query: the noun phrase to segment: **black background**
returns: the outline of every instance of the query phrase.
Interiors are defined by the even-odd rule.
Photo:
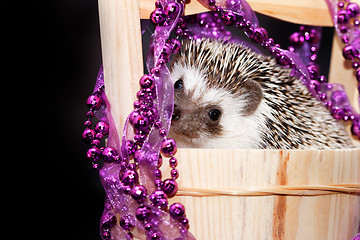
[[[84,128],[83,124],[87,110],[86,103],[87,96],[91,94],[101,62],[101,47],[97,0],[63,0],[52,2],[50,8],[46,10],[50,21],[43,19],[47,25],[46,37],[52,36],[50,40],[43,39],[44,43],[50,41],[50,47],[47,43],[42,46],[48,57],[42,61],[48,73],[44,84],[46,88],[42,102],[46,108],[45,115],[42,119],[48,123],[45,130],[46,134],[43,145],[51,152],[46,159],[48,168],[40,176],[47,176],[52,189],[47,189],[42,185],[43,181],[37,183],[42,192],[51,191],[50,195],[43,196],[41,201],[50,202],[50,206],[43,209],[44,222],[53,225],[50,229],[56,238],[69,239],[99,239],[99,222],[103,208],[104,194],[100,181],[96,172],[92,170],[91,164],[85,158],[87,147],[81,140],[81,134]],[[261,16],[259,20],[261,25],[267,28],[270,37],[274,38],[276,42],[286,49],[288,36],[293,32],[298,30],[299,26]],[[320,60],[323,73],[327,74],[330,56],[333,30],[327,27],[324,32]]]

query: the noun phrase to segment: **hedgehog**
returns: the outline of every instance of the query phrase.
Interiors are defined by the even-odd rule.
[[[199,39],[197,40],[184,40],[181,51],[176,54],[171,60],[169,68],[174,86],[174,108],[169,136],[175,139],[179,147],[204,148],[283,149],[326,149],[349,148],[353,147],[352,142],[342,123],[332,117],[328,110],[312,95],[300,79],[291,75],[291,69],[285,68],[277,64],[276,59],[257,53],[242,44],[228,42],[221,40]]]

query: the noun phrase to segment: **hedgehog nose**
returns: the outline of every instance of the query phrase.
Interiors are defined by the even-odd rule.
[[[180,108],[176,105],[174,105],[174,109],[173,113],[172,118],[173,121],[177,121],[179,120],[181,116],[181,112]]]

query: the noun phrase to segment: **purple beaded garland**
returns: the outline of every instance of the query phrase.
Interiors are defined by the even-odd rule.
[[[137,94],[138,99],[134,103],[134,110],[129,117],[129,121],[134,130],[134,140],[126,140],[126,149],[129,156],[133,157],[134,164],[127,159],[122,160],[114,147],[100,148],[100,140],[109,134],[109,127],[107,122],[101,121],[97,123],[94,129],[89,128],[93,125],[90,120],[94,115],[94,111],[99,110],[104,104],[101,97],[104,87],[100,88],[87,99],[87,105],[90,110],[86,114],[88,119],[84,124],[86,128],[82,134],[83,140],[92,146],[86,153],[87,158],[92,160],[94,168],[99,168],[98,162],[102,158],[105,163],[115,164],[121,164],[121,171],[119,175],[119,180],[123,185],[124,193],[130,195],[137,203],[142,204],[146,203],[147,189],[142,185],[138,185],[139,176],[137,172],[139,168],[139,163],[144,157],[141,148],[151,128],[159,128],[159,136],[164,138],[162,142],[160,151],[164,157],[169,157],[170,172],[171,178],[161,181],[162,176],[160,168],[162,161],[160,154],[154,173],[156,190],[148,197],[153,206],[166,210],[168,203],[168,197],[174,196],[178,189],[175,179],[180,175],[176,168],[177,160],[173,157],[177,150],[176,143],[173,139],[166,138],[167,132],[158,118],[158,110],[154,102],[157,98],[154,77],[160,77],[161,67],[169,61],[170,55],[178,52],[181,48],[181,42],[177,39],[171,39],[166,41],[156,66],[151,71],[140,79],[139,84],[141,89]],[[315,44],[320,40],[319,33],[314,29],[302,27],[300,31],[290,36],[291,45],[288,49],[295,51],[307,41],[311,44],[311,50],[310,63],[307,67],[310,73],[311,79],[309,86],[331,111],[335,118],[353,121],[351,129],[354,136],[360,138],[360,120],[350,110],[336,107],[344,101],[344,92],[335,92],[329,95],[324,89],[320,83],[325,83],[326,79],[319,75],[319,69],[314,62],[317,58],[317,48]],[[269,49],[280,65],[297,68],[291,60],[268,35],[266,30],[260,27],[252,28],[252,23],[236,13],[216,6],[214,0],[209,0],[209,6],[215,6],[216,10],[215,17],[225,25],[234,25],[243,29],[249,36],[251,40],[262,45],[265,49]],[[337,20],[340,25],[340,31],[344,34],[348,33],[348,25],[359,26],[360,22],[357,18],[360,11],[358,4],[348,2],[344,3],[339,1],[338,6]],[[183,6],[179,4],[181,1],[163,6],[160,0],[155,3],[156,9],[150,14],[150,19],[157,26],[166,26],[170,20],[177,16],[178,12],[183,10]],[[152,230],[153,226],[149,221],[153,212],[149,206],[141,205],[135,211],[136,218],[144,223],[144,227],[151,239],[162,239],[162,233],[156,230]],[[360,83],[359,51],[351,45],[351,39],[346,35],[342,35],[342,41],[349,44],[344,47],[343,53],[344,58],[353,61],[352,66],[356,71],[356,78]],[[185,207],[178,202],[169,207],[169,214],[185,226],[190,222],[185,216]],[[102,226],[104,230],[102,234],[102,239],[112,239],[109,229],[116,225],[116,217],[114,216],[103,222]],[[127,232],[126,239],[133,239],[131,231],[134,226],[128,217],[120,216],[119,225]],[[186,28],[187,23],[181,17],[175,31],[177,35],[187,38],[197,38],[192,36]],[[199,25],[214,29],[213,34],[217,38],[217,31],[224,31],[225,28],[207,24],[205,19],[200,19]]]

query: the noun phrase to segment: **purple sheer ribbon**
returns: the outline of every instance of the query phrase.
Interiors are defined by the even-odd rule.
[[[183,6],[174,0],[159,0],[163,6],[172,3],[179,4],[180,10],[177,15],[170,20],[167,25],[157,27],[151,38],[150,49],[147,61],[147,67],[149,72],[155,67],[160,69],[159,74],[155,76],[156,90],[157,88],[155,104],[158,110],[158,117],[161,122],[163,127],[168,131],[170,127],[171,119],[173,108],[173,86],[170,73],[165,63],[159,61],[160,55],[169,37],[171,32],[175,27],[183,10]],[[119,173],[121,169],[120,164],[112,163],[105,163],[100,171],[100,177],[106,193],[106,198],[103,216],[101,219],[101,225],[105,224],[115,215],[120,216],[126,219],[134,226],[144,231],[144,225],[135,218],[135,211],[139,204],[134,201],[129,195],[124,193],[124,187],[119,179]],[[157,130],[153,128],[150,132],[142,148],[138,153],[140,177],[140,183],[145,186],[150,195],[155,189],[153,173],[155,169],[162,139],[159,135]],[[106,102],[106,106],[96,112],[96,116],[102,121],[108,121],[110,128],[108,142],[108,146],[114,147],[121,153],[121,157],[128,162],[129,158],[126,147],[129,140],[133,138],[133,129],[129,121],[129,116],[126,121],[123,132],[123,136],[121,143],[112,118],[111,113],[107,111],[109,104],[104,93],[101,98]],[[151,222],[163,235],[164,239],[196,239],[179,222],[171,218],[169,214],[157,208],[147,204],[152,210],[154,217]],[[217,2],[217,6],[221,7],[225,10],[229,10],[241,15],[247,20],[251,22],[251,27],[258,28],[258,21],[255,14],[252,10],[247,2],[243,0],[227,0],[225,1]],[[311,84],[309,74],[305,63],[300,59],[307,59],[309,50],[305,47],[299,51],[299,55],[289,51],[277,48],[278,53],[282,54],[296,66],[296,71],[293,73],[302,78],[307,85]],[[112,239],[128,239],[127,232],[117,225],[111,229]],[[200,37],[209,37],[209,34],[202,28],[189,25],[189,31]],[[331,97],[335,92],[339,92],[343,90],[340,85],[336,85],[331,89],[326,85],[321,85],[322,90]],[[101,66],[95,87],[94,92],[104,85],[104,79],[103,70]],[[350,38],[353,45],[359,48],[359,33],[354,30]],[[336,16],[336,10],[333,0],[327,0],[333,16]],[[230,33],[219,31],[220,35],[214,37],[229,39],[232,37]],[[343,98],[339,98],[339,106],[347,106],[349,101]],[[207,0],[200,0],[203,4],[209,8]],[[249,45],[256,51],[256,47]]]
[[[353,46],[359,53],[360,51],[360,29],[359,27],[352,24],[348,24],[347,27],[347,31],[345,34],[341,32],[341,30],[340,26],[338,22],[338,1],[336,0],[326,0],[327,5],[332,17],[333,23],[339,38],[346,37],[348,40],[347,45]],[[360,107],[360,87],[359,89],[359,94],[358,103]],[[356,116],[359,117],[359,114]]]

